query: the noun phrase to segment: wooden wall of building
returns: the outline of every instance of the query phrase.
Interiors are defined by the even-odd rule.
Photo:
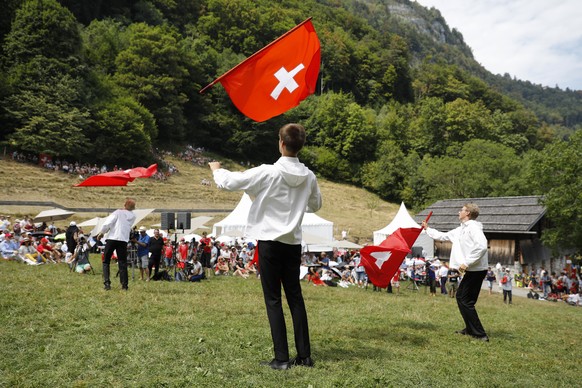
[[[502,266],[513,266],[516,257],[515,248],[516,245],[515,240],[488,240],[488,253],[489,263],[492,267],[499,262]],[[448,261],[450,258],[451,246],[451,242],[445,242],[435,241],[435,256],[438,256],[440,260],[444,260]]]

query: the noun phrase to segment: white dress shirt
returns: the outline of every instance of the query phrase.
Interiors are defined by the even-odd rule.
[[[487,240],[482,230],[482,224],[474,220],[468,220],[455,229],[445,233],[429,227],[426,230],[427,235],[435,240],[452,242],[450,261],[450,268],[458,269],[463,264],[467,265],[467,271],[480,271],[488,269],[488,261]]]
[[[115,240],[128,242],[133,224],[136,218],[135,214],[131,211],[124,209],[118,209],[106,218],[99,233],[103,233],[109,232],[105,239],[110,240]]]
[[[302,239],[301,228],[302,219],[305,212],[314,212],[320,209],[322,204],[322,199],[315,175],[302,163],[295,157],[282,156],[274,165],[266,164],[241,172],[232,172],[221,168],[213,172],[214,179],[218,187],[231,191],[243,190],[254,199],[248,216],[246,233],[248,237],[258,240],[277,241],[288,244],[300,244]]]

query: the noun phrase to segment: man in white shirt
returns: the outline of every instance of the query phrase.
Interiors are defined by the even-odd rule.
[[[479,340],[487,342],[489,339],[482,325],[476,310],[475,305],[478,299],[482,284],[488,269],[488,263],[487,240],[483,232],[481,223],[474,220],[479,216],[479,207],[472,203],[466,203],[459,212],[459,220],[462,225],[446,233],[440,232],[435,229],[429,228],[425,220],[422,224],[428,235],[435,240],[452,242],[450,261],[450,269],[457,269],[464,275],[457,291],[456,298],[459,310],[465,323],[465,328],[456,332],[460,335],[469,335]]]
[[[213,162],[209,164],[218,187],[231,191],[243,190],[254,199],[248,216],[246,234],[258,241],[259,265],[261,282],[273,341],[275,358],[271,361],[261,363],[277,370],[284,370],[294,365],[313,366],[311,355],[307,316],[299,279],[301,256],[301,224],[305,211],[315,212],[320,209],[322,204],[321,195],[315,175],[303,164],[298,160],[297,155],[305,143],[305,130],[300,124],[288,124],[279,129],[279,150],[282,157],[273,165],[266,164],[241,172],[233,172],[220,168],[220,162]],[[281,284],[284,288],[286,297],[292,316],[297,357],[289,359],[288,343],[282,306]]]
[[[123,290],[128,290],[127,253],[127,246],[134,221],[136,217],[133,211],[135,208],[136,204],[134,199],[128,198],[125,203],[123,209],[118,209],[106,218],[98,234],[98,238],[109,231],[104,248],[103,268],[104,290],[111,290],[110,273],[110,263],[114,250],[117,256],[120,281]]]

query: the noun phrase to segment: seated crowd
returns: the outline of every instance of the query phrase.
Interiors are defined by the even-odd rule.
[[[79,273],[84,273],[92,270],[89,260],[89,254],[98,251],[104,242],[85,237],[81,229],[72,221],[67,232],[73,227],[75,232],[72,240],[67,241],[74,246],[70,250],[66,241],[60,242],[52,241],[55,235],[66,232],[50,224],[33,222],[31,217],[26,216],[11,223],[9,216],[0,215],[0,258],[7,260],[14,260],[30,265],[65,262]],[[254,242],[235,239],[233,243],[227,244],[204,235],[200,241],[187,241],[183,238],[174,246],[168,239],[164,239],[161,263],[152,265],[148,260],[138,264],[143,273],[147,267],[147,277],[160,271],[160,266],[167,268],[176,267],[180,273],[180,280],[200,281],[211,276],[236,276],[246,279],[252,275],[259,276],[258,263],[255,257],[255,246]],[[307,252],[302,255],[302,265],[305,269],[304,278],[308,284],[346,288],[350,286],[367,287],[367,278],[364,267],[360,265],[360,255],[358,251],[334,250],[331,257],[324,251],[317,255]],[[558,276],[555,272],[549,273],[543,267],[536,271],[517,273],[510,278],[516,287],[526,287],[531,290],[529,297],[542,300],[561,300],[573,305],[582,306],[582,286],[577,267],[563,269]],[[403,265],[390,282],[389,290],[395,286],[399,293],[399,280],[411,279],[416,284],[431,285],[431,295],[436,292],[435,287],[441,286],[441,293],[454,297],[459,274],[445,266],[436,269],[428,260],[421,265]],[[505,274],[506,268],[501,268],[498,281],[501,282],[501,274]],[[444,277],[448,285],[444,288],[440,283]],[[143,226],[140,231],[146,232]],[[330,265],[332,259],[335,263]],[[497,278],[492,274],[492,279]]]

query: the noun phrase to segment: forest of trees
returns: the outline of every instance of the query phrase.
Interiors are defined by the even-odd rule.
[[[98,0],[87,2],[64,0],[0,0],[3,10],[0,20],[0,142],[10,150],[122,166],[145,165],[155,159],[153,150],[189,143],[235,159],[255,163],[274,161],[277,129],[286,122],[300,122],[308,129],[308,142],[300,157],[322,177],[363,187],[390,201],[404,201],[416,210],[442,198],[544,194],[556,231],[547,237],[555,245],[582,247],[581,210],[582,92],[550,88],[491,74],[475,62],[459,31],[449,29],[439,12],[406,0],[288,0],[275,2],[264,0]],[[306,18],[311,16],[321,42],[322,63],[318,90],[298,107],[264,123],[256,123],[242,116],[219,85],[202,96],[198,90]]]

